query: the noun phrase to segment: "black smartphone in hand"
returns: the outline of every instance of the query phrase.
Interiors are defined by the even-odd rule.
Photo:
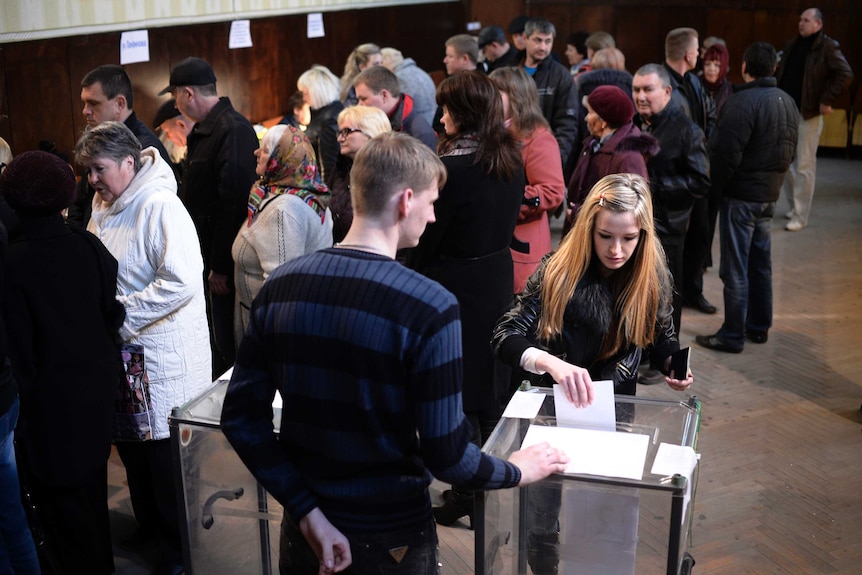
[[[671,378],[679,380],[686,380],[690,367],[691,347],[687,347],[674,352],[671,357],[670,371],[672,372]]]

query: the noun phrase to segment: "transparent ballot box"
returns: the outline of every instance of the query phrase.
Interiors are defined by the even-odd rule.
[[[557,423],[552,390],[534,387],[530,392],[545,395],[537,415],[533,419],[502,418],[482,450],[504,459],[521,447],[528,432],[533,436],[569,438],[563,448],[572,461],[565,474],[557,474],[525,488],[490,491],[476,494],[476,538],[475,559],[477,575],[547,575],[614,575],[689,574],[694,560],[687,553],[692,512],[691,498],[697,479],[696,442],[700,418],[700,404],[695,397],[683,402],[614,395],[616,430],[573,429]],[[595,470],[607,470],[607,475],[595,474]],[[571,467],[589,469],[574,472]],[[590,459],[597,467],[585,464]]]
[[[278,541],[283,509],[256,481],[228,443],[220,428],[222,407],[229,380],[227,374],[209,390],[181,407],[174,409],[170,418],[171,438],[182,508],[186,516],[181,523],[186,574],[272,575],[278,573]],[[275,408],[276,432],[280,421],[280,409]]]

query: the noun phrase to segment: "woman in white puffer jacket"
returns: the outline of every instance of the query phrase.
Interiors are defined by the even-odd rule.
[[[154,408],[153,441],[137,442],[117,442],[118,451],[126,468],[132,503],[142,537],[157,536],[161,540],[165,564],[181,565],[182,560],[169,438],[168,416],[172,408],[184,404],[211,385],[211,356],[203,283],[203,264],[199,242],[192,220],[176,193],[176,182],[171,168],[152,147],[141,151],[139,141],[127,127],[117,122],[107,122],[87,131],[78,142],[76,150],[77,162],[88,169],[89,184],[96,190],[91,219],[86,229],[99,238],[119,263],[117,298],[126,308],[126,318],[119,332],[123,342],[143,344],[152,404]]]

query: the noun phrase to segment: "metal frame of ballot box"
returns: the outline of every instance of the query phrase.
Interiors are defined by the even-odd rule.
[[[234,575],[272,575],[278,572],[276,553],[283,510],[281,505],[264,490],[243,464],[222,433],[220,423],[222,407],[229,380],[220,378],[211,388],[182,406],[174,409],[169,419],[180,520],[185,574],[230,573]],[[278,434],[281,416],[279,408],[274,408],[274,429]]]
[[[581,474],[556,474],[535,484],[522,488],[477,493],[475,499],[475,575],[524,575],[535,572],[528,569],[528,515],[536,517],[535,501],[541,501],[540,491],[556,490],[558,503],[569,499],[584,503],[583,507],[563,505],[557,517],[557,542],[547,549],[559,562],[559,575],[570,573],[623,573],[681,575],[690,575],[694,560],[687,552],[692,514],[694,492],[699,468],[695,466],[690,479],[680,474],[662,476],[651,473],[660,443],[696,448],[701,414],[701,404],[693,395],[686,402],[619,396],[615,397],[617,432],[645,434],[650,437],[641,480]],[[530,425],[556,426],[553,391],[547,388],[532,388],[532,392],[545,394],[541,409],[534,419],[502,418],[483,448],[485,452],[505,459],[520,448]],[[629,508],[614,519],[622,530],[633,530],[636,535],[628,534],[628,544],[616,548],[613,538],[598,542],[598,548],[608,545],[604,558],[593,566],[585,557],[602,556],[601,552],[573,538],[571,533],[586,529],[577,523],[603,522],[605,518],[586,517],[571,512],[572,509],[589,509],[596,501]],[[585,536],[602,539],[604,531],[599,528]],[[575,541],[573,545],[564,542],[562,534],[569,530],[568,542]],[[567,553],[571,563],[563,563]],[[566,453],[571,458],[577,457],[577,453]],[[662,554],[666,541],[666,557]]]

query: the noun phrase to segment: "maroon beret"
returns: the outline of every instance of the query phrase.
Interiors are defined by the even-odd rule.
[[[591,109],[603,120],[613,127],[617,128],[632,121],[635,111],[631,96],[616,86],[604,85],[594,89],[588,97],[588,103]]]
[[[0,192],[4,195],[7,202],[20,216],[35,216],[57,214],[74,202],[76,197],[76,180],[71,166],[54,154],[41,151],[28,151],[15,156],[0,176]]]

